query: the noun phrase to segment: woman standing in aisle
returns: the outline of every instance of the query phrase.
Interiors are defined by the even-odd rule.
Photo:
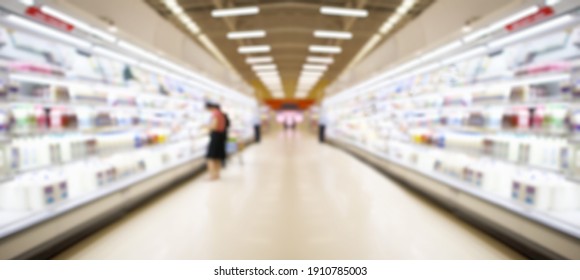
[[[218,180],[220,177],[221,161],[226,157],[225,147],[226,141],[225,137],[226,123],[226,119],[224,115],[219,109],[219,105],[208,103],[206,105],[206,109],[210,111],[212,115],[211,122],[209,126],[210,132],[210,142],[208,146],[207,158],[208,162],[208,168],[210,175],[210,180]]]

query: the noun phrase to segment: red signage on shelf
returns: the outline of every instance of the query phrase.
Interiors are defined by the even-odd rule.
[[[71,24],[52,16],[45,13],[38,7],[34,6],[32,6],[27,8],[26,13],[29,16],[43,22],[44,23],[51,26],[70,32],[74,30],[74,26]]]
[[[553,15],[554,15],[554,11],[552,7],[548,6],[546,6],[541,8],[535,13],[519,20],[506,26],[505,28],[509,31],[511,32],[528,26],[532,25],[540,21]]]

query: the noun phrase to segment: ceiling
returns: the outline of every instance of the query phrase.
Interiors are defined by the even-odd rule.
[[[338,77],[353,60],[373,35],[377,34],[379,29],[395,12],[404,0],[177,0],[184,13],[199,26],[200,31],[196,33],[187,28],[174,12],[169,9],[163,0],[144,0],[161,15],[199,42],[203,35],[207,36],[223,56],[222,61],[228,64],[256,89],[256,96],[260,99],[272,98],[273,90],[269,90],[246,61],[247,57],[272,56],[277,67],[280,79],[283,96],[275,96],[279,98],[295,98],[299,78],[307,56],[311,55],[327,57],[333,57],[334,61],[320,79],[301,96],[320,100],[325,87]],[[375,47],[425,10],[434,0],[416,0],[413,6],[405,13],[394,27],[380,38]],[[260,10],[258,15],[213,18],[212,10],[248,6],[258,6]],[[323,6],[363,9],[368,11],[368,17],[350,17],[323,15],[319,10]],[[226,37],[229,31],[266,30],[266,36],[262,38],[231,40]],[[352,39],[348,40],[315,38],[313,34],[315,30],[347,31],[353,34]],[[338,55],[309,53],[309,45],[341,46],[342,50]],[[271,52],[262,54],[239,54],[238,46],[271,45]],[[207,42],[200,42],[210,51]]]

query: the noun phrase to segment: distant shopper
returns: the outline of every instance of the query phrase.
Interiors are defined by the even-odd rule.
[[[259,113],[256,113],[254,116],[253,120],[254,126],[254,130],[255,142],[258,143],[260,142],[261,138],[261,119]]]
[[[327,119],[326,121],[326,116],[323,111],[320,113],[319,122],[319,139],[320,143],[324,143],[325,141],[325,134]]]
[[[229,135],[230,121],[228,114],[226,113],[218,107],[222,113],[224,115],[226,124],[224,134],[224,140],[225,138],[224,145],[225,145],[224,148],[226,152],[224,153],[224,157],[222,160],[222,167],[225,168],[227,163],[227,144],[229,139]]]
[[[218,180],[220,176],[221,163],[225,157],[226,152],[225,150],[226,140],[225,136],[226,126],[226,117],[220,110],[218,104],[206,103],[206,109],[211,112],[211,121],[209,126],[210,132],[210,141],[207,154],[208,168],[210,175],[210,180]]]

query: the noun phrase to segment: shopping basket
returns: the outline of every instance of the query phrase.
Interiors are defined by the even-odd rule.
[[[244,146],[243,142],[237,141],[239,140],[235,137],[231,137],[227,140],[226,147],[226,152],[228,156],[234,156],[239,158],[239,161],[242,166],[243,164],[243,160],[242,153],[241,153],[244,147]]]

